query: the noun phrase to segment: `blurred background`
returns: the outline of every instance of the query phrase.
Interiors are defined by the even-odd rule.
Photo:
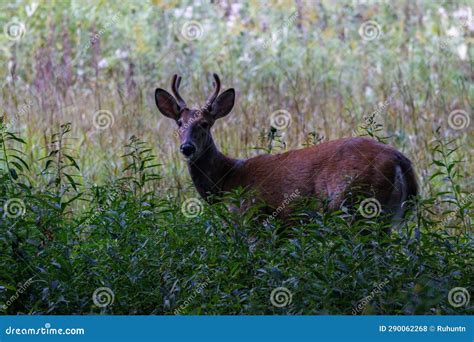
[[[237,90],[236,105],[231,115],[218,122],[213,129],[215,139],[223,152],[235,157],[249,157],[264,150],[275,152],[353,135],[372,135],[398,148],[414,161],[425,191],[430,191],[431,184],[427,182],[431,160],[428,151],[435,130],[441,126],[440,136],[456,139],[462,150],[461,156],[466,170],[472,170],[472,126],[470,122],[474,96],[472,50],[473,35],[472,4],[468,1],[402,1],[368,0],[336,1],[314,0],[236,1],[39,1],[2,1],[0,18],[4,31],[0,38],[2,66],[0,73],[2,87],[1,104],[7,123],[27,141],[30,162],[48,155],[50,135],[58,131],[61,124],[72,123],[70,146],[81,167],[84,183],[98,183],[121,172],[123,148],[132,135],[151,143],[162,166],[163,179],[161,186],[163,191],[192,189],[185,165],[179,155],[174,123],[159,113],[154,102],[154,91],[158,86],[169,90],[172,76],[176,72],[183,77],[181,92],[189,105],[201,106],[212,88],[212,72],[219,73],[224,88],[233,87]],[[272,115],[276,112],[283,113],[286,124],[268,141]]]
[[[166,1],[4,0],[0,2],[0,80],[2,84],[0,124],[0,312],[11,314],[342,314],[466,314],[474,312],[470,299],[472,276],[473,151],[472,114],[474,96],[473,47],[474,30],[472,1],[407,0],[397,1],[372,0]],[[183,77],[180,92],[190,106],[201,107],[212,89],[212,72],[220,74],[223,89],[234,87],[238,95],[233,112],[213,126],[214,140],[226,155],[242,158],[266,152],[275,153],[342,137],[368,136],[396,147],[412,160],[420,181],[422,197],[416,202],[416,214],[388,235],[382,233],[377,219],[355,220],[346,212],[327,213],[304,206],[286,238],[279,235],[279,220],[263,227],[258,205],[240,213],[229,211],[223,203],[208,205],[199,199],[178,149],[175,123],[158,112],[153,96],[157,86],[169,90],[173,73]],[[285,288],[290,304],[283,308],[270,302],[275,290]],[[243,205],[241,192],[228,195],[224,204]]]

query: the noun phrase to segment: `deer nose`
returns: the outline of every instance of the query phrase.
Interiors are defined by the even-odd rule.
[[[185,143],[180,146],[180,151],[187,157],[191,156],[196,150],[193,144],[189,143]]]

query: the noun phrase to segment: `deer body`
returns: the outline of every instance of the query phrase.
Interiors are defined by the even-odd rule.
[[[247,189],[255,190],[261,200],[273,208],[277,208],[291,193],[297,193],[303,197],[316,197],[322,200],[328,199],[330,208],[337,209],[350,197],[364,196],[376,198],[386,210],[398,216],[402,214],[402,204],[412,195],[416,195],[416,182],[410,161],[395,149],[367,138],[349,138],[331,141],[315,146],[275,155],[261,155],[245,160],[232,159],[223,155],[216,149],[209,149],[209,153],[194,162],[188,160],[188,166],[194,185],[203,198],[208,199],[210,195],[218,195],[240,187]]]
[[[189,110],[178,93],[180,79],[175,76],[172,87],[178,102],[168,93],[161,89],[157,89],[155,96],[158,107],[163,114],[176,120],[180,127],[181,151],[187,158],[188,168],[193,182],[200,195],[207,200],[239,187],[255,191],[261,201],[276,209],[291,193],[297,193],[303,197],[310,197],[328,201],[330,209],[336,209],[345,204],[349,204],[359,196],[375,198],[381,205],[383,211],[399,219],[403,214],[403,203],[411,197],[416,196],[418,189],[416,178],[410,161],[396,149],[367,138],[349,138],[336,140],[305,148],[274,155],[262,155],[244,160],[229,158],[220,152],[213,141],[210,128],[216,119],[225,116],[231,111],[234,101],[234,90],[230,89],[218,96],[220,82],[218,77],[214,74],[216,90],[202,110]]]

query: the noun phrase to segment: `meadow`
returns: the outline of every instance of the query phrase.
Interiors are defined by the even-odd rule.
[[[19,0],[0,3],[0,21],[4,31],[0,36],[1,121],[0,126],[0,314],[115,314],[284,315],[331,314],[452,315],[472,314],[473,254],[473,153],[472,115],[474,94],[472,2],[466,1],[300,0],[244,1],[43,1],[31,2]],[[277,153],[343,137],[366,136],[394,146],[412,160],[420,183],[420,195],[406,221],[387,236],[374,216],[351,222],[348,211],[324,212],[311,203],[296,206],[292,225],[281,235],[282,222],[278,218],[262,226],[265,216],[256,205],[239,214],[229,210],[226,203],[239,207],[247,194],[241,191],[229,192],[222,201],[209,206],[196,192],[179,149],[175,123],[158,113],[153,95],[157,87],[168,89],[175,72],[183,77],[181,92],[190,106],[200,107],[211,90],[213,71],[220,75],[224,88],[235,87],[237,94],[233,112],[213,127],[213,137],[224,154],[242,159],[264,153]]]

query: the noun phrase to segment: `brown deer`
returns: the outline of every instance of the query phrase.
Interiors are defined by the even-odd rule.
[[[235,92],[232,87],[219,95],[220,87],[219,77],[214,73],[214,90],[201,109],[189,109],[179,93],[181,78],[174,74],[172,82],[172,90],[174,97],[164,89],[156,88],[155,95],[156,105],[162,114],[176,121],[181,144],[179,149],[186,159],[192,180],[199,194],[208,201],[216,196],[239,187],[254,191],[258,194],[259,199],[273,208],[278,208],[288,195],[296,192],[303,197],[309,197],[329,200],[329,209],[338,209],[341,205],[353,202],[357,196],[370,197],[380,205],[380,209],[394,218],[401,218],[405,210],[404,202],[417,195],[418,189],[416,177],[410,161],[401,153],[395,149],[371,139],[358,137],[340,139],[305,148],[274,155],[261,155],[247,159],[234,159],[222,154],[216,146],[211,134],[211,128],[217,120],[229,114],[234,106]]]

